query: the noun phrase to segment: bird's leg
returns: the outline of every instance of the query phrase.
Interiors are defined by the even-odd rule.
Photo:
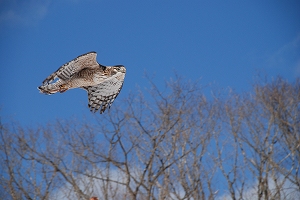
[[[68,90],[69,89],[67,85],[65,84],[63,84],[59,86],[60,90],[59,89],[60,93],[62,93]]]

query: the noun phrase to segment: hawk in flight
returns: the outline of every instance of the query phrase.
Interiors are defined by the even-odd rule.
[[[124,81],[126,70],[123,65],[110,66],[106,66],[99,64],[96,60],[97,52],[89,52],[78,57],[60,67],[57,71],[53,73],[49,76],[43,81],[42,86],[38,87],[41,93],[48,94],[53,94],[58,92],[63,93],[69,89],[76,88],[81,88],[85,89],[88,93],[88,106],[92,112],[97,112],[99,109],[101,115],[104,112],[106,108],[111,106],[113,102],[119,93],[122,87]]]

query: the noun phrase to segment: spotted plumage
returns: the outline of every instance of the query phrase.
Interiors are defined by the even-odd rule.
[[[89,107],[92,112],[97,112],[99,109],[101,114],[105,111],[107,107],[111,108],[110,107],[115,99],[119,93],[122,87],[124,81],[126,70],[123,65],[110,66],[106,66],[99,64],[96,60],[97,52],[89,52],[78,57],[60,67],[58,70],[46,78],[43,82],[42,86],[38,87],[41,93],[48,94],[53,94],[58,92],[63,93],[69,89],[76,88],[81,88],[85,89],[88,93]]]

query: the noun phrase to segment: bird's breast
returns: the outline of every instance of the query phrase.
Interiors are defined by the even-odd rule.
[[[104,72],[98,72],[100,73],[95,73],[93,76],[93,80],[95,83],[97,85],[101,83],[107,79],[108,78],[107,74],[103,73]]]

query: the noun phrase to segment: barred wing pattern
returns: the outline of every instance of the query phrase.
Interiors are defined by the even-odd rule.
[[[91,69],[99,67],[99,65],[96,60],[97,53],[95,52],[90,52],[85,54],[84,54],[76,58],[60,67],[58,70],[49,76],[43,81],[43,85],[46,85],[52,82],[54,79],[59,78],[63,80],[66,80],[71,78],[72,76],[80,71],[85,68],[91,68]]]
[[[99,84],[94,86],[84,87],[84,89],[86,89],[88,93],[88,98],[89,102],[88,105],[90,109],[93,112],[97,112],[100,108],[100,114],[102,114],[106,109],[106,108],[111,106],[115,99],[118,95],[122,87],[124,81],[125,75],[124,73],[117,73],[103,82]]]
[[[122,65],[106,66],[99,64],[96,60],[96,52],[89,52],[78,57],[60,67],[57,71],[53,73],[44,80],[42,85],[37,88],[41,93],[48,94],[54,94],[58,92],[62,93],[70,89],[77,88],[82,88],[88,91],[88,95],[89,103],[89,107],[92,112],[97,112],[100,108],[100,115],[105,111],[107,107],[111,108],[110,107],[122,88],[126,72],[126,68]]]

